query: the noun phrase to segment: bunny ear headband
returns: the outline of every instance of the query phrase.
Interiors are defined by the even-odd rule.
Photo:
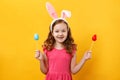
[[[48,2],[46,4],[46,7],[49,14],[53,19],[52,23],[51,21],[50,29],[52,32],[52,26],[55,21],[61,19],[65,21],[67,23],[68,23],[65,18],[70,18],[71,16],[71,12],[67,10],[62,10],[61,15],[61,17],[58,17],[56,12],[53,6],[51,6],[53,5]]]

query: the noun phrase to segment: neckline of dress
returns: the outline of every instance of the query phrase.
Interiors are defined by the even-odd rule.
[[[63,50],[66,48],[58,49],[54,47],[55,50],[60,50],[58,51]]]

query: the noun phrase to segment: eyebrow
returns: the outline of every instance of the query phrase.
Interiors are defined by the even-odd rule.
[[[56,31],[57,30],[61,30],[59,29],[53,29]],[[60,29],[63,30],[68,30],[66,29]]]

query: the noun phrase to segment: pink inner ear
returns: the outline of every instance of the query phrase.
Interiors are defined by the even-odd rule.
[[[53,18],[57,18],[57,14],[55,13],[51,13],[51,14]]]
[[[70,18],[71,16],[71,12],[67,10],[62,10],[61,15],[62,18]]]
[[[62,18],[66,18],[66,15],[63,11]]]
[[[54,18],[58,18],[57,14],[53,6],[48,2],[47,1],[46,6],[47,10],[51,17]]]

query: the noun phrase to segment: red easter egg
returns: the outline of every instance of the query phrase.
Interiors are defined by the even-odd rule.
[[[97,35],[95,33],[92,37],[92,40],[95,41],[97,40]]]

